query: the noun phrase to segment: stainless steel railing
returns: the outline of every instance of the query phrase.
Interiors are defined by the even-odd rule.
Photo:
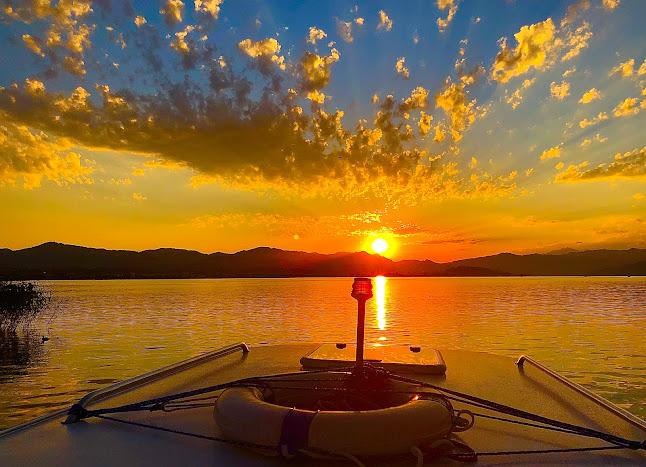
[[[646,422],[632,414],[599,396],[582,386],[561,375],[538,362],[530,357],[525,355],[521,355],[515,364],[521,367],[526,362],[532,365],[558,381],[609,411],[626,421],[638,427],[643,430],[646,430]]]
[[[83,407],[108,399],[183,371],[199,365],[208,361],[214,360],[241,351],[246,354],[250,351],[248,346],[244,343],[240,342],[196,356],[168,366],[155,370],[89,393],[82,398],[77,404]],[[65,407],[54,412],[4,430],[0,431],[0,438],[25,429],[60,417],[68,414],[64,423],[71,423],[75,421],[73,416],[69,414],[70,407]]]

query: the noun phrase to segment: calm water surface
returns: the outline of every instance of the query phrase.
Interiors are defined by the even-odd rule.
[[[309,278],[303,279],[139,280],[109,281],[58,281],[44,283],[53,292],[58,312],[37,322],[32,332],[0,337],[0,428],[13,425],[71,403],[92,390],[236,341],[259,344],[305,341],[353,342],[355,334],[356,303],[350,296],[352,278]],[[633,413],[646,417],[646,278],[390,278],[377,280],[375,298],[368,302],[366,317],[366,340],[386,345],[411,344],[483,351],[515,357],[525,352]],[[41,343],[42,334],[51,338]]]

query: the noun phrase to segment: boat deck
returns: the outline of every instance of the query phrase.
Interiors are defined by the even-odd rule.
[[[39,421],[0,433],[0,466],[54,464],[62,465],[285,465],[286,461],[302,465],[326,465],[330,462],[299,458],[287,461],[281,457],[266,457],[240,447],[94,418],[67,425],[60,424],[66,418],[64,413],[58,412]],[[646,440],[646,424],[612,411],[532,365],[517,366],[514,359],[482,353],[454,350],[441,350],[447,367],[446,375],[409,375],[414,378],[562,421],[583,426],[634,440]],[[314,351],[319,344],[253,346],[248,354],[237,351],[223,357],[196,361],[192,367],[94,404],[89,408],[111,407],[248,377],[300,371],[299,358]],[[475,426],[458,436],[477,452],[494,451],[558,449],[608,445],[604,441],[476,417]],[[611,451],[497,456],[480,456],[478,464],[515,465],[519,464],[646,465],[646,451],[615,450]],[[220,436],[212,415],[212,407],[171,412],[142,412],[115,414],[117,418],[211,436]],[[462,464],[445,458],[427,459],[424,465]],[[469,408],[475,412],[499,415],[487,410],[461,406],[455,402],[454,408]],[[400,462],[404,465],[415,465],[416,459],[412,456]]]

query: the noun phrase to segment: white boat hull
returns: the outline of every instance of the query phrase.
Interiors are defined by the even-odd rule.
[[[93,418],[65,425],[66,411],[61,411],[0,433],[0,465],[157,465],[284,465],[287,461],[280,456],[266,457],[243,448],[201,439]],[[564,422],[576,424],[633,440],[646,440],[646,423],[599,398],[594,398],[534,365],[517,366],[513,359],[482,353],[454,350],[441,350],[447,368],[446,375],[413,375],[415,379],[483,398]],[[111,407],[248,377],[300,371],[299,358],[314,351],[319,343],[251,347],[251,352],[243,353],[240,346],[230,346],[96,392],[83,399],[87,408]],[[604,441],[476,417],[475,425],[459,437],[477,452],[559,449],[607,445]],[[646,451],[623,450],[610,451],[496,456],[480,456],[477,464],[507,464],[646,465]],[[115,418],[211,436],[221,436],[212,416],[212,407],[171,412],[142,412],[115,414]],[[400,459],[393,463],[415,465],[415,457]],[[430,463],[451,464],[449,459],[425,459]],[[305,459],[304,464],[325,465],[325,461]],[[501,416],[485,409],[471,409],[476,412]],[[461,403],[454,403],[455,408],[462,408]]]

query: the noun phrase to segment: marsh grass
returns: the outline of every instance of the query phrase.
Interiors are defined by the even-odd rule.
[[[18,282],[0,281],[0,328],[10,330],[14,330],[19,326],[29,326],[36,318],[47,310],[50,306],[52,297],[50,292],[40,285],[30,282]]]

